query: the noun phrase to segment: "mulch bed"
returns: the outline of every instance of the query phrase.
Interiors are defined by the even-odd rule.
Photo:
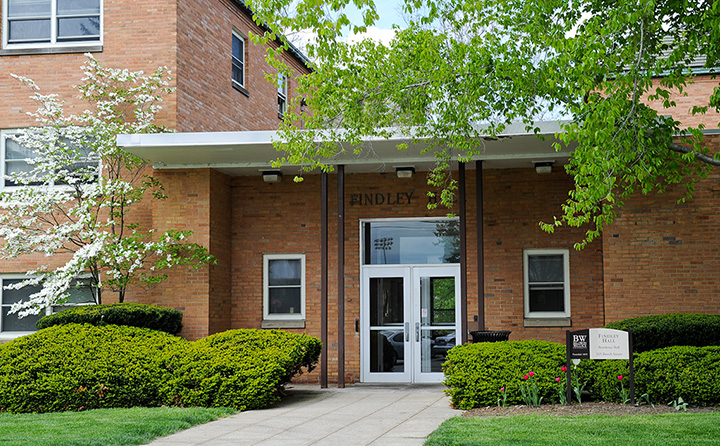
[[[473,409],[464,413],[463,417],[501,417],[525,415],[579,416],[584,415],[648,415],[670,413],[677,413],[676,409],[671,406],[658,404],[654,406],[643,404],[638,406],[607,402],[585,402],[581,404],[575,403],[568,405],[543,405],[536,407],[518,405],[502,407],[494,406]],[[687,407],[687,413],[711,412],[720,410],[720,407]]]

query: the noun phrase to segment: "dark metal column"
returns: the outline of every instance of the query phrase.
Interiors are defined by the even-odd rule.
[[[344,165],[338,165],[338,231],[338,269],[337,273],[338,301],[337,307],[338,309],[338,388],[345,388],[345,308],[344,258],[345,260],[344,251]]]
[[[467,293],[467,261],[466,226],[466,195],[465,164],[461,162],[459,165],[459,206],[460,228],[460,258],[461,276],[460,280],[461,294],[461,324],[462,328],[461,337],[461,343],[466,344],[468,336],[467,322],[468,324]]]
[[[328,176],[326,172],[321,173],[321,317],[320,325],[321,327],[321,336],[322,348],[320,362],[321,373],[320,382],[321,388],[327,388],[328,384],[328,324]]]
[[[484,277],[484,226],[483,222],[484,218],[483,199],[483,161],[476,161],[476,222],[477,266],[478,296],[478,320],[479,330],[485,330],[485,314],[484,309],[485,299],[484,288],[485,284]]]

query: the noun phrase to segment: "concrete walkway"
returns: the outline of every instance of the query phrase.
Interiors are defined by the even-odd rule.
[[[342,389],[334,388],[320,389],[318,385],[293,385],[287,389],[290,397],[268,409],[244,412],[155,440],[150,446],[237,446],[241,445],[282,446],[358,446],[362,445],[385,446],[419,446],[423,444],[427,436],[445,420],[462,412],[449,408],[449,398],[442,392],[444,385],[378,385],[358,384]]]

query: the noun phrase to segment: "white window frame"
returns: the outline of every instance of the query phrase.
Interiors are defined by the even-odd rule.
[[[23,129],[8,129],[0,131],[0,190],[10,190],[22,187],[36,187],[32,185],[26,186],[5,186],[5,176],[7,175],[6,168],[6,141],[12,135],[18,134]],[[102,162],[98,160],[98,174],[102,175]],[[60,184],[56,185],[53,185],[54,188],[68,188],[69,186],[65,184]]]
[[[242,44],[242,49],[241,53],[242,59],[236,58],[233,50],[232,39],[231,42],[231,65],[233,69],[237,63],[242,69],[242,82],[239,82],[234,79],[233,72],[234,70],[231,70],[231,78],[233,85],[241,88],[246,90],[246,40],[238,31],[232,30],[232,38],[237,38]]]
[[[306,294],[306,267],[305,254],[265,254],[263,257],[263,320],[305,320]],[[278,314],[271,314],[269,302],[269,260],[300,260],[301,265],[300,286],[300,313]]]
[[[278,73],[278,116],[281,120],[287,112],[288,100],[288,77],[283,73]]]
[[[525,249],[523,257],[524,279],[524,314],[526,319],[571,318],[571,306],[569,256],[569,249]],[[540,255],[563,255],[564,295],[564,311],[560,312],[530,312],[529,267],[529,257]]]
[[[4,331],[2,324],[2,309],[10,306],[3,303],[3,297],[5,282],[7,280],[27,279],[29,277],[27,274],[16,273],[12,274],[0,274],[0,340],[8,340],[35,333],[38,330],[28,331]],[[44,310],[44,315],[50,315],[68,308],[69,307],[77,306],[94,305],[89,303],[74,304],[70,303],[65,303],[65,304],[46,307]],[[90,277],[89,274],[83,274],[77,278],[80,279],[85,279]],[[93,298],[97,299],[96,294]]]
[[[3,1],[2,20],[2,39],[3,49],[23,49],[46,48],[66,48],[94,46],[103,44],[104,24],[104,0],[98,0],[99,4],[99,34],[97,40],[62,41],[58,42],[57,39],[58,30],[57,23],[58,16],[57,11],[57,0],[51,0],[50,23],[51,27],[50,36],[50,42],[39,42],[35,43],[31,42],[23,43],[9,43],[9,0]]]

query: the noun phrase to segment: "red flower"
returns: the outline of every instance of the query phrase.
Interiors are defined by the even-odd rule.
[[[530,373],[529,371],[529,376],[532,377],[534,376],[534,372],[532,370]]]
[[[560,376],[559,378],[558,376],[556,379],[556,382],[560,382],[561,380]]]
[[[528,380],[529,379],[528,375],[524,375],[523,378],[524,380]]]
[[[622,380],[623,379],[623,375],[619,375],[617,378],[619,379],[617,380]]]
[[[561,367],[561,371],[564,372],[568,371],[567,370],[567,368],[568,367],[565,366]]]
[[[501,390],[499,391],[504,392],[505,390],[505,388],[503,387],[499,389]]]

